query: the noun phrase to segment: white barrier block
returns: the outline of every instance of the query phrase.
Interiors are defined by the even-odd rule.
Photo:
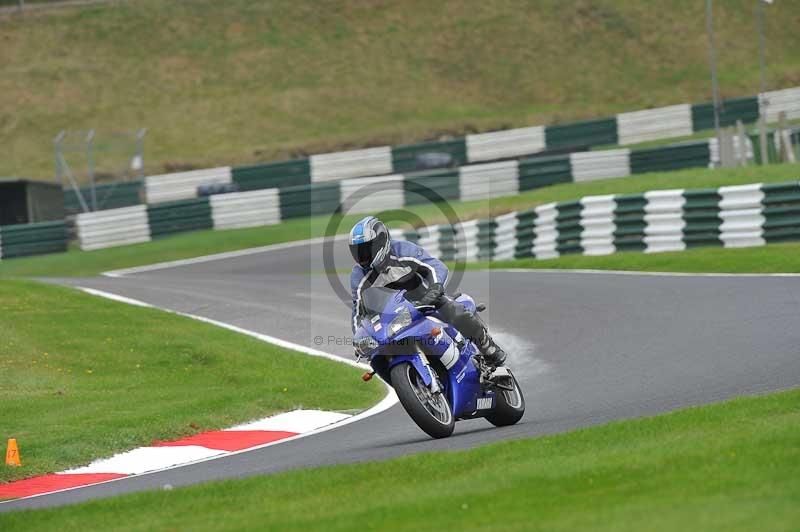
[[[691,107],[690,103],[645,110],[625,113],[617,115],[618,133],[619,144],[623,145],[634,144],[646,141],[691,135],[693,133]]]
[[[519,194],[519,174],[517,161],[506,161],[502,162],[465,166],[460,168],[459,177],[460,199],[464,201],[514,195]]]
[[[197,197],[197,187],[218,184],[230,184],[232,180],[231,167],[220,167],[208,169],[152,176],[145,177],[145,194],[147,203],[155,203],[194,198]]]
[[[545,127],[537,126],[486,133],[467,135],[466,139],[467,161],[473,162],[516,157],[539,152],[545,150]]]
[[[404,176],[400,174],[342,180],[340,185],[341,189],[342,214],[365,213],[373,213],[390,209],[401,209],[404,205]]]
[[[317,182],[342,179],[363,176],[372,176],[391,173],[393,169],[391,147],[386,146],[316,155],[310,156],[311,181]]]
[[[614,212],[616,208],[616,203],[614,195],[587,196],[579,200],[582,206],[580,223],[582,228],[580,239],[580,244],[583,250],[583,254],[590,255],[604,255],[616,252],[613,243],[616,226],[614,222]]]
[[[578,152],[570,154],[570,160],[574,182],[590,181],[591,180],[624,177],[630,175],[630,149],[620,149],[618,150],[605,150],[593,152]]]
[[[85,251],[149,241],[151,240],[146,204],[134,206],[87,213],[81,213],[76,216],[75,222],[80,249]]]
[[[280,202],[278,189],[265,189],[254,191],[213,195],[209,197],[212,218],[215,229],[227,229],[270,225],[280,223]]]
[[[683,233],[686,223],[683,217],[683,207],[685,203],[684,190],[680,189],[649,191],[644,194],[647,201],[644,207],[645,214],[644,219],[646,225],[644,231],[645,235],[643,240],[646,246],[645,253],[652,253],[683,250],[687,247],[683,241]]]
[[[781,112],[785,112],[788,120],[800,119],[800,87],[796,87],[774,91],[770,91],[759,95],[759,104],[760,114],[763,114],[766,109],[766,118],[768,123],[774,123],[778,122]]]
[[[644,207],[645,213],[650,214],[677,213],[681,213],[685,202],[684,189],[673,189],[671,190],[662,190],[645,192],[644,196],[647,201]]]
[[[719,215],[722,221],[720,228],[720,239],[723,243],[724,247],[745,247],[766,245],[763,236],[763,227],[765,219],[761,206],[749,209],[727,210],[721,211]]]
[[[724,211],[729,210],[738,210],[745,209],[760,208],[765,195],[764,194],[761,183],[744,185],[719,187],[718,192],[721,197],[719,204],[719,208]]]

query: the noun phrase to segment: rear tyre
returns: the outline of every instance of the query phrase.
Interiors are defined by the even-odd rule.
[[[496,426],[506,426],[516,424],[523,417],[525,410],[525,401],[520,387],[515,377],[509,372],[513,390],[496,389],[496,405],[493,411],[485,416],[488,421]]]
[[[442,392],[432,394],[414,367],[408,363],[402,363],[393,367],[391,371],[391,381],[401,403],[408,414],[421,429],[433,438],[443,438],[448,437],[453,433],[455,420],[450,405]]]

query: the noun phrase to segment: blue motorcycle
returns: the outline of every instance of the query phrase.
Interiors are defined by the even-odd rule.
[[[371,287],[362,292],[361,321],[353,341],[359,358],[368,358],[373,371],[365,374],[363,379],[368,380],[376,373],[394,388],[404,409],[420,428],[435,439],[451,436],[456,421],[483,417],[496,426],[513,425],[521,419],[525,410],[525,401],[517,380],[507,367],[493,368],[485,362],[476,345],[438,317],[435,308],[428,306],[418,306],[405,298],[405,289],[399,291],[381,287]],[[470,296],[463,294],[454,298],[474,314],[483,310],[485,306],[477,306]]]

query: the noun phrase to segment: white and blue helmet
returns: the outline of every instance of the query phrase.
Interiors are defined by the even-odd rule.
[[[389,256],[390,244],[389,232],[384,223],[373,216],[367,216],[354,225],[349,236],[349,249],[355,261],[364,269],[380,269]]]

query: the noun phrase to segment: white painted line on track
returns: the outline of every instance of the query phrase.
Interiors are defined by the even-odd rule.
[[[98,290],[84,287],[80,287],[81,290],[89,294],[93,295],[136,306],[148,308],[155,308],[153,305],[134,299]]]
[[[311,239],[287,242],[214,254],[147,265],[103,272],[101,275],[109,277],[123,277],[127,275],[159,270],[214,261],[286,249],[321,243],[328,237],[317,237]],[[342,235],[337,235],[332,238],[336,238]]]
[[[237,451],[228,452],[195,460],[142,473],[95,483],[85,486],[78,486],[4,501],[0,501],[0,505],[17,501],[50,495],[74,490],[162,472],[222,458],[259,450],[271,446],[285,443],[324,432],[372,417],[391,408],[399,402],[397,395],[391,387],[384,382],[388,392],[381,401],[367,410],[311,431],[302,433],[275,441]],[[136,306],[154,308],[178,315],[198,320],[256,338],[265,342],[304,353],[310,355],[328,359],[362,369],[371,369],[368,365],[349,360],[335,355],[225,323],[199,316],[158,307],[141,301],[105,291],[84,287],[76,287],[80,290],[92,295]]]
[[[513,273],[559,273],[563,274],[567,273],[586,274],[613,275],[642,276],[687,277],[784,277],[789,278],[800,277],[800,273],[727,273],[721,272],[717,273],[665,272],[636,271],[614,270],[582,269],[560,269],[516,268],[489,268],[474,271]]]

